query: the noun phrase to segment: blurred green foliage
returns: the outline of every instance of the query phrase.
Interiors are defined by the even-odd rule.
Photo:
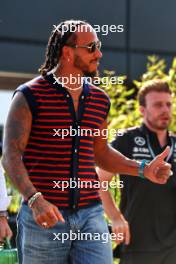
[[[8,208],[8,212],[11,214],[16,214],[18,211],[20,206],[21,200],[21,196],[16,188],[15,189],[11,182],[9,178],[5,172],[6,181],[7,193],[12,197],[11,202]]]
[[[141,117],[138,108],[138,103],[136,97],[137,92],[142,86],[146,81],[154,79],[162,79],[168,82],[170,87],[173,92],[173,119],[170,128],[173,132],[176,132],[176,106],[175,108],[176,100],[176,58],[173,59],[171,66],[167,72],[166,69],[166,63],[164,59],[160,59],[156,56],[149,56],[145,73],[141,76],[139,80],[135,80],[130,84],[130,88],[126,86],[127,79],[126,81],[126,76],[122,76],[124,80],[124,84],[110,84],[107,86],[102,87],[108,94],[110,98],[111,102],[111,107],[109,115],[109,129],[113,128],[120,129],[129,127],[139,125],[141,121]],[[110,78],[114,73],[112,72],[105,71],[105,74]]]

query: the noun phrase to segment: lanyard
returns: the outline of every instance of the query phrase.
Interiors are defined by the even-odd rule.
[[[150,153],[153,158],[154,159],[156,155],[155,155],[150,143],[149,135],[147,133],[146,137],[147,135],[147,143]],[[171,148],[169,154],[166,159],[166,161],[168,161],[172,155],[173,154],[174,146],[174,140],[171,138],[170,137],[171,141]]]

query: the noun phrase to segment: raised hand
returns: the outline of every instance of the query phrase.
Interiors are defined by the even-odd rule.
[[[163,160],[169,155],[170,151],[170,147],[168,145],[163,152],[155,157],[150,163],[145,166],[144,171],[144,176],[150,180],[151,181],[155,183],[161,184],[165,184],[171,175],[172,175],[171,166],[171,165]]]

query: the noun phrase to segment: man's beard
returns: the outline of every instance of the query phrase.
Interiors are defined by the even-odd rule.
[[[84,76],[87,77],[91,77],[92,78],[100,76],[99,75],[99,71],[97,70],[95,71],[91,71],[93,72],[87,71],[83,71]]]
[[[75,55],[75,59],[74,66],[75,66],[79,69],[82,70],[84,77],[92,77],[90,78],[98,77],[99,75],[99,71],[97,70],[93,71],[89,71],[88,68],[89,68],[88,65],[84,65],[86,64],[82,61],[81,57]]]
[[[147,121],[151,128],[159,130],[162,130],[160,131],[168,129],[168,127],[170,123],[170,121],[164,124],[158,125],[157,122],[152,121],[147,118]]]

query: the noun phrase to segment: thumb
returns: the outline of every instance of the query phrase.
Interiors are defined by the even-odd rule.
[[[160,162],[164,161],[165,158],[169,155],[170,151],[170,146],[167,146],[164,151],[160,154],[156,156],[156,160]]]

